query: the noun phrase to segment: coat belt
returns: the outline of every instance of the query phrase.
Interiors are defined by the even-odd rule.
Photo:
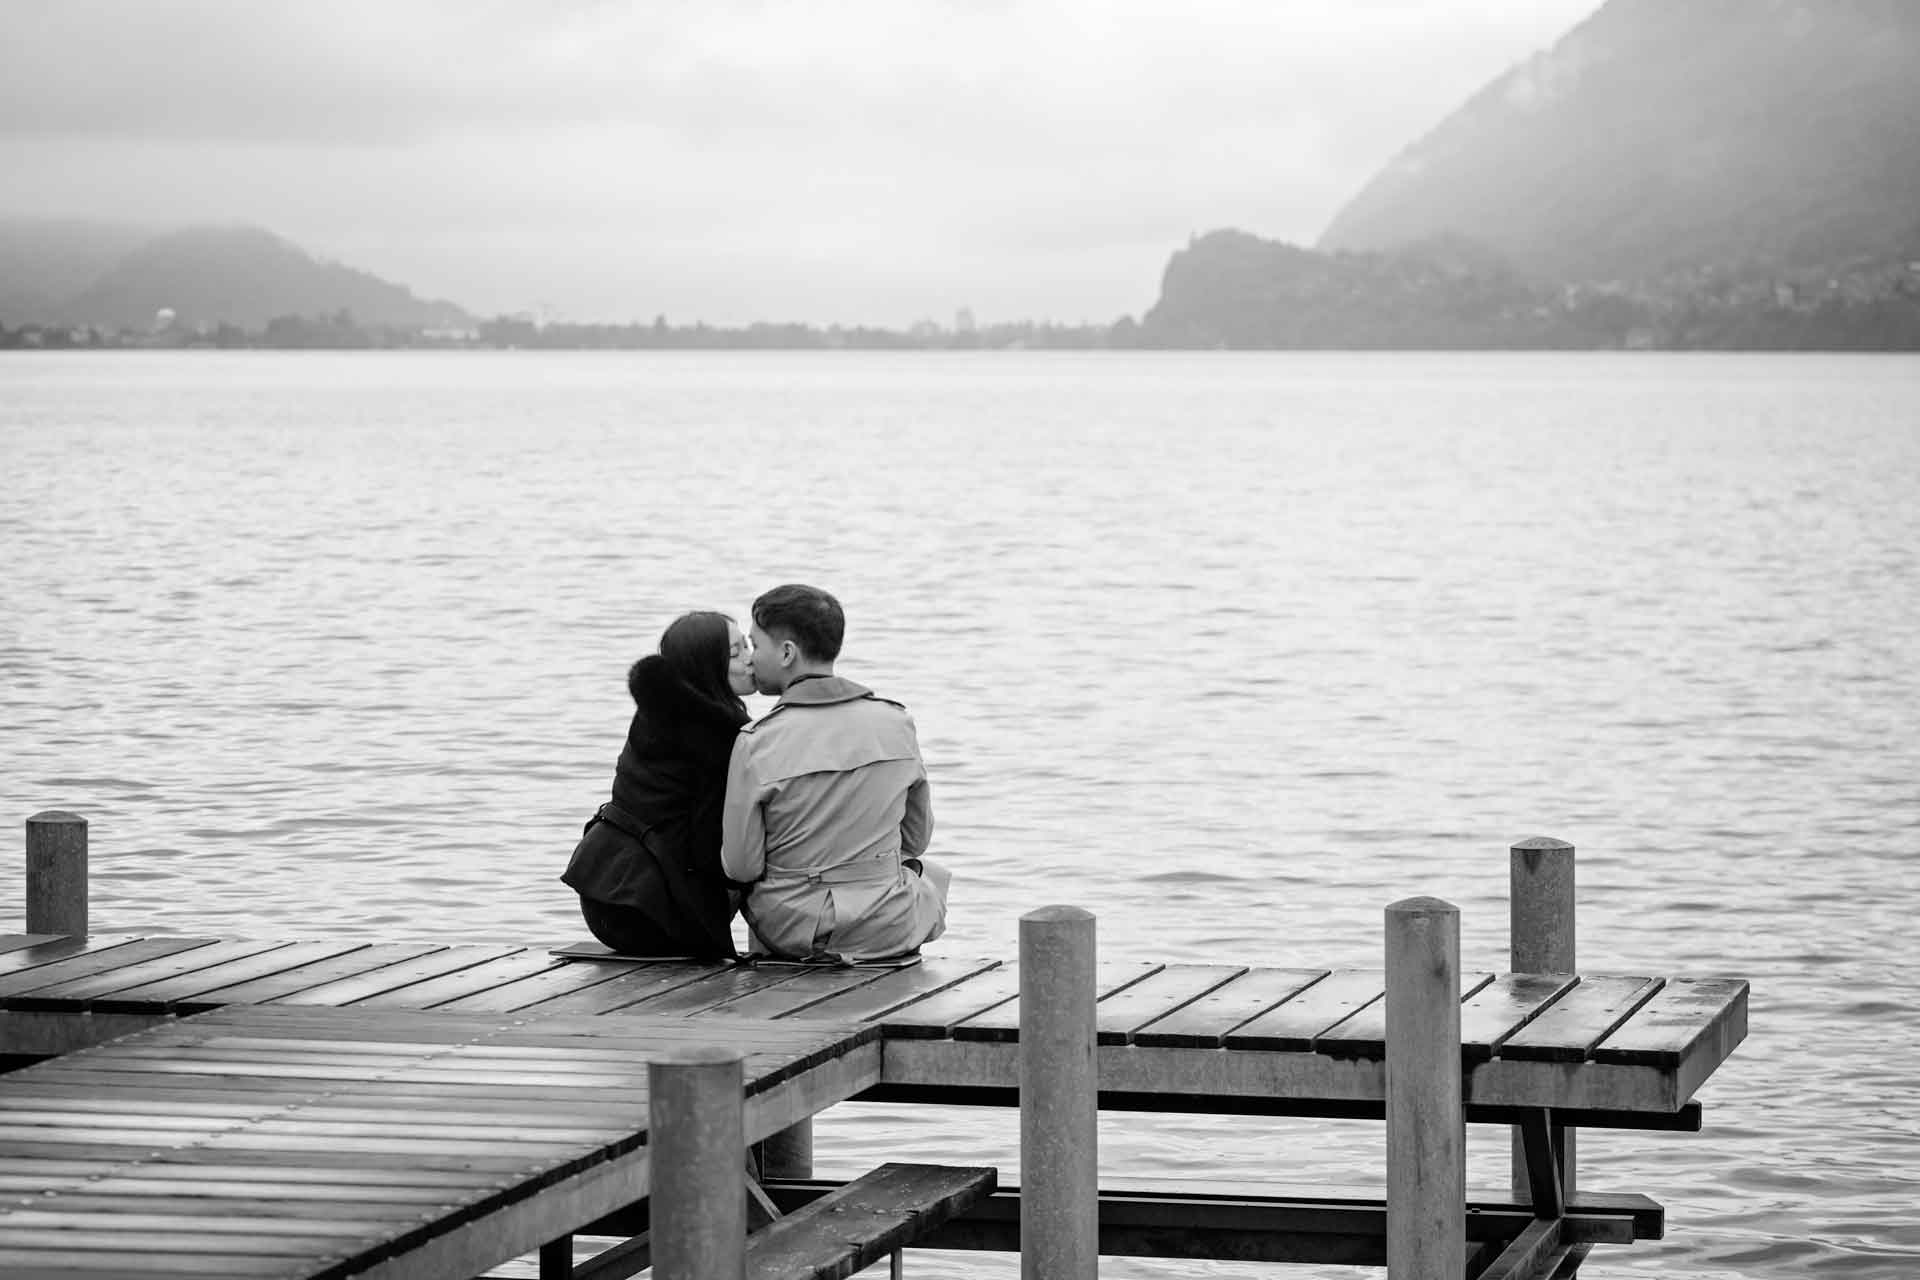
[[[770,886],[783,886],[800,883],[830,885],[890,881],[895,880],[901,872],[899,859],[882,857],[859,859],[809,870],[769,868],[760,883]]]

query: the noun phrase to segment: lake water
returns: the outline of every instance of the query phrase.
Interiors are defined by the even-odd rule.
[[[603,797],[630,712],[623,672],[682,609],[744,610],[759,589],[793,579],[828,586],[851,618],[841,670],[914,708],[934,785],[937,848],[958,872],[945,954],[1014,954],[1020,912],[1061,900],[1094,910],[1108,957],[1378,967],[1383,906],[1422,893],[1460,905],[1464,968],[1505,968],[1507,845],[1543,833],[1579,846],[1581,968],[1592,972],[1742,975],[1753,981],[1751,1036],[1703,1091],[1705,1133],[1582,1136],[1582,1185],[1649,1193],[1669,1206],[1667,1241],[1595,1252],[1583,1276],[1898,1277],[1920,1275],[1920,443],[1920,358],[1647,355],[76,353],[0,357],[0,818],[70,808],[91,820],[96,928],[189,933],[554,942],[584,936],[558,874],[581,823]],[[1113,1173],[1379,1182],[1380,1126],[1117,1116],[1102,1122],[1102,1158]],[[819,1124],[823,1173],[909,1154],[1018,1166],[1012,1116],[853,1106]],[[921,1277],[1017,1276],[1014,1259],[925,1254],[910,1269]],[[19,826],[0,850],[0,927],[19,928]],[[1108,1260],[1108,1276],[1316,1273]],[[1505,1131],[1472,1130],[1473,1180],[1504,1181]]]

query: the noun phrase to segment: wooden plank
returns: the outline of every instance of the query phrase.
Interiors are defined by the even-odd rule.
[[[1212,1187],[1180,1180],[1174,1184],[1140,1185],[1135,1179],[1102,1179],[1098,1208],[1103,1251],[1159,1258],[1226,1258],[1242,1262],[1313,1262],[1384,1266],[1387,1207],[1377,1188],[1308,1187],[1297,1190],[1268,1184]],[[919,1242],[921,1248],[1019,1249],[1020,1188],[1003,1187],[948,1228],[935,1231]],[[1503,1247],[1535,1220],[1531,1207],[1514,1203],[1503,1192],[1495,1199],[1470,1191],[1464,1225],[1467,1240]],[[1567,1239],[1623,1244],[1659,1235],[1660,1208],[1645,1200],[1653,1230],[1641,1230],[1643,1219],[1633,1210],[1610,1212],[1574,1206],[1564,1228]],[[789,1212],[800,1210],[837,1186],[831,1180],[777,1180],[764,1184],[775,1205]],[[1320,1246],[1336,1235],[1367,1244],[1363,1254],[1322,1253]],[[1208,1245],[1226,1246],[1210,1253]]]
[[[248,958],[233,960],[203,969],[122,989],[90,1002],[90,1008],[101,1011],[137,1012],[153,1009],[177,1012],[176,1006],[213,991],[284,973],[321,961],[343,956],[368,948],[365,942],[341,941],[292,942]]]
[[[284,1075],[273,1078],[235,1076],[221,1073],[188,1074],[93,1071],[64,1077],[87,1089],[114,1091],[115,1095],[159,1101],[276,1095],[289,1104],[326,1095],[333,1081],[349,1077],[337,1075],[321,1079]],[[507,1107],[563,1103],[555,1097],[560,1086],[541,1076],[539,1083],[507,1083],[468,1075],[439,1080],[362,1080],[354,1085],[355,1098],[404,1100],[420,1108]],[[591,1097],[588,1085],[576,1084],[571,1089],[578,1096]],[[448,1085],[460,1086],[459,1100],[448,1098]],[[618,1105],[602,1099],[601,1106]]]
[[[528,1134],[544,1140],[618,1131],[636,1132],[646,1127],[645,1094],[613,1104],[552,1106],[533,1099],[524,1106],[485,1110],[487,1098],[449,1097],[444,1089],[437,1105],[416,1106],[405,1096],[360,1097],[354,1090],[354,1106],[335,1106],[322,1111],[294,1100],[280,1105],[227,1115],[162,1116],[147,1114],[73,1112],[74,1120],[54,1121],[62,1112],[23,1113],[28,1117],[14,1124],[15,1113],[7,1113],[13,1138],[45,1142],[69,1134],[111,1134],[164,1145],[170,1133],[199,1134],[243,1126],[306,1125],[370,1136],[402,1131],[427,1136],[500,1138],[508,1143]]]
[[[1220,1048],[1228,1032],[1294,997],[1329,974],[1327,970],[1286,968],[1268,969],[1255,968],[1185,1006],[1167,1014],[1134,1033],[1133,1043],[1143,1046]]]
[[[373,1040],[390,1031],[407,1043],[460,1043],[475,1036],[499,1032],[527,1020],[517,1015],[445,1015],[423,1020],[416,1011],[374,1010],[275,1003],[256,1005],[227,1005],[150,1033],[141,1043],[180,1042],[180,1037],[205,1038],[226,1035],[257,1036],[311,1036],[317,1028],[323,1037],[332,1037],[341,1028],[351,1028],[354,1038]]]
[[[70,1094],[56,1097],[0,1095],[0,1122],[24,1125],[57,1122],[79,1125],[94,1124],[107,1117],[127,1117],[131,1123],[185,1124],[197,1118],[229,1119],[265,1116],[296,1107],[298,1116],[331,1120],[379,1120],[399,1108],[410,1114],[476,1129],[520,1126],[533,1117],[541,1119],[619,1114],[643,1105],[585,1098],[569,1099],[563,1091],[554,1093],[550,1102],[533,1108],[508,1110],[488,1109],[484,1097],[465,1103],[459,1098],[391,1091],[387,1081],[368,1081],[364,1091],[357,1085],[351,1098],[245,1093],[236,1099],[179,1092],[144,1091],[142,1096]]]
[[[901,1039],[946,1039],[955,1025],[1018,996],[1019,977],[1017,964],[1004,964],[948,987],[930,996],[884,1016],[880,1021],[886,1036]]]
[[[1294,998],[1232,1030],[1222,1040],[1227,1049],[1309,1052],[1320,1034],[1367,1005],[1384,998],[1384,972],[1379,970],[1338,970],[1310,986]]]
[[[106,947],[81,950],[52,961],[18,969],[0,975],[0,997],[10,997],[70,980],[213,944],[217,939],[190,937],[157,937],[140,939]],[[33,956],[39,948],[30,948],[3,956],[0,960]],[[63,944],[48,944],[50,948],[60,948]]]
[[[42,1088],[0,1090],[0,1123],[28,1123],[28,1117],[42,1113],[70,1113],[75,1116],[164,1114],[173,1117],[200,1115],[226,1116],[251,1114],[284,1104],[282,1100],[250,1097],[203,1099],[196,1101],[175,1101],[171,1098],[149,1099],[102,1093],[92,1089],[74,1086],[55,1090]]]
[[[1579,1062],[1589,1057],[1594,1047],[1659,990],[1663,980],[1649,977],[1582,977],[1578,984],[1526,1026],[1515,1032],[1500,1049],[1499,1058],[1529,1061]]]
[[[13,1208],[0,1217],[0,1240],[8,1239],[20,1228],[53,1236],[91,1237],[103,1240],[110,1247],[140,1247],[143,1237],[157,1241],[158,1247],[175,1252],[198,1251],[204,1238],[239,1236],[262,1243],[328,1246],[342,1237],[356,1237],[383,1231],[389,1223],[376,1219],[351,1220],[339,1217],[331,1204],[312,1217],[292,1214],[284,1202],[277,1215],[234,1213],[224,1203],[216,1207],[189,1199],[174,1201],[176,1213],[160,1213],[151,1202],[131,1211],[121,1202],[60,1196],[52,1199],[59,1209]],[[228,1248],[217,1252],[249,1252],[253,1250]]]
[[[127,1165],[142,1164],[161,1155],[182,1163],[203,1162],[254,1168],[254,1176],[278,1178],[286,1167],[369,1171],[369,1182],[396,1169],[455,1171],[488,1181],[522,1172],[550,1157],[556,1161],[580,1150],[576,1146],[546,1149],[535,1147],[516,1148],[512,1153],[492,1151],[420,1149],[389,1152],[350,1149],[318,1144],[296,1150],[283,1150],[236,1138],[233,1145],[166,1146],[149,1142],[104,1143],[36,1142],[0,1138],[0,1160],[60,1159],[79,1151],[93,1158]]]
[[[468,1045],[461,1041],[441,1042],[434,1053],[416,1052],[374,1041],[330,1047],[294,1041],[274,1046],[210,1041],[145,1042],[114,1058],[74,1063],[74,1070],[96,1072],[162,1071],[190,1063],[220,1064],[225,1068],[243,1068],[251,1062],[262,1066],[264,1076],[273,1068],[313,1063],[363,1066],[368,1069],[426,1069],[459,1073],[544,1068],[564,1073],[572,1066],[595,1072],[631,1065],[633,1054],[608,1045],[589,1044],[564,1056],[515,1047],[509,1042]],[[747,1040],[709,1034],[704,1040],[697,1033],[650,1036],[634,1041],[638,1051],[656,1050],[680,1043],[729,1043],[748,1051]],[[765,1041],[765,1048],[783,1047],[781,1042]]]
[[[381,1032],[381,1038],[334,1039],[329,1037],[219,1035],[189,1038],[164,1037],[140,1042],[115,1055],[115,1062],[180,1057],[184,1051],[195,1060],[276,1063],[312,1059],[343,1062],[356,1061],[375,1066],[406,1061],[428,1061],[451,1068],[483,1068],[494,1063],[506,1068],[551,1063],[560,1071],[570,1066],[629,1064],[633,1055],[623,1048],[577,1037],[520,1042],[510,1028],[468,1039],[408,1043]],[[566,1057],[556,1061],[553,1047],[568,1046]],[[647,1037],[643,1043],[657,1043],[657,1037]]]
[[[765,967],[729,966],[698,980],[648,997],[638,1004],[626,1007],[630,1013],[655,1015],[681,1015],[697,1013],[736,998],[795,980],[808,971],[797,967]]]
[[[1670,979],[1662,989],[1601,1041],[1591,1055],[1596,1062],[1677,1067],[1700,1043],[1721,1036],[1723,1029],[1737,1017],[1743,1022],[1750,984],[1741,979]]]
[[[625,1126],[583,1115],[567,1120],[541,1114],[523,1114],[511,1125],[477,1125],[467,1122],[466,1113],[446,1113],[403,1108],[362,1108],[350,1116],[318,1114],[303,1106],[289,1112],[285,1107],[227,1116],[87,1113],[83,1112],[9,1112],[6,1116],[11,1135],[18,1138],[74,1137],[75,1142],[122,1138],[138,1133],[160,1143],[182,1133],[200,1137],[224,1132],[283,1133],[298,1136],[335,1136],[347,1138],[384,1138],[410,1136],[428,1140],[480,1138],[506,1146],[521,1142],[587,1142],[624,1131]]]
[[[11,1108],[0,1114],[13,1136],[37,1136],[33,1130],[51,1128],[66,1132],[110,1129],[118,1134],[140,1130],[202,1133],[208,1129],[210,1121],[241,1122],[271,1114],[277,1107],[259,1107],[217,1115],[156,1114],[151,1109],[135,1112],[115,1112],[47,1107],[34,1110]]]
[[[1176,1204],[1198,1205],[1214,1200],[1299,1207],[1309,1216],[1318,1211],[1338,1210],[1385,1213],[1386,1204],[1379,1185],[1279,1184],[1265,1178],[1259,1182],[1178,1178],[1170,1184],[1160,1178],[1120,1174],[1102,1177],[1102,1187],[1141,1202],[1161,1200]],[[1607,1193],[1580,1191],[1565,1211],[1569,1217],[1623,1220],[1627,1237],[1613,1242],[1628,1243],[1635,1239],[1661,1239],[1665,1229],[1665,1207],[1642,1193]],[[1514,1202],[1509,1188],[1468,1185],[1465,1196],[1469,1238],[1498,1239],[1511,1234],[1497,1223],[1477,1223],[1473,1220],[1532,1216],[1532,1206]],[[1620,1224],[1595,1223],[1597,1239]]]
[[[1559,1218],[1537,1219],[1529,1225],[1504,1249],[1481,1275],[1479,1280],[1534,1280],[1548,1255],[1561,1247],[1563,1220]]]
[[[162,1153],[132,1169],[104,1160],[46,1161],[31,1166],[33,1173],[87,1177],[86,1190],[103,1194],[145,1194],[237,1197],[260,1199],[283,1197],[333,1198],[337,1194],[352,1200],[372,1193],[382,1199],[444,1200],[472,1182],[471,1176],[460,1172],[401,1168],[357,1171],[283,1164],[270,1182],[259,1181],[257,1166],[201,1159],[181,1161],[171,1153]]]
[[[769,1019],[790,1016],[839,994],[848,993],[894,974],[922,967],[913,965],[902,969],[894,968],[843,966],[803,969],[789,980],[771,988],[764,988],[714,1006],[707,1011],[708,1016],[737,1017]]]
[[[390,1231],[394,1223],[420,1220],[437,1202],[397,1202],[369,1189],[353,1200],[339,1196],[255,1198],[248,1195],[248,1184],[239,1184],[221,1196],[195,1194],[149,1195],[119,1190],[112,1194],[64,1192],[57,1197],[58,1216],[71,1219],[83,1216],[117,1229],[141,1221],[177,1226],[190,1220],[195,1229],[228,1232],[282,1233],[312,1225],[364,1235]],[[8,1216],[18,1221],[24,1205],[10,1209]]]
[[[276,1063],[215,1060],[198,1057],[150,1061],[141,1066],[142,1077],[165,1076],[174,1079],[201,1077],[225,1079],[233,1077],[346,1082],[362,1079],[378,1067],[367,1059],[332,1061],[322,1058]],[[460,1084],[464,1083],[536,1086],[553,1082],[559,1065],[548,1063],[531,1063],[523,1069],[510,1071],[483,1067],[464,1069],[420,1063],[387,1066],[389,1082]],[[626,1071],[579,1071],[566,1073],[569,1087],[629,1088],[645,1081],[645,1062],[638,1062]]]
[[[623,970],[616,965],[559,964],[541,972],[451,1000],[435,1007],[440,1012],[459,1012],[470,1013],[518,1011],[547,1000],[581,991],[621,977]]]
[[[651,1267],[652,1244],[650,1233],[628,1238],[604,1250],[582,1263],[574,1264],[570,1242],[564,1263],[572,1268],[570,1280],[625,1280]],[[750,1181],[746,1185],[750,1198],[758,1195],[758,1185]],[[502,1274],[496,1269],[480,1280],[494,1280]],[[536,1271],[530,1280],[546,1280]],[[756,1221],[749,1217],[749,1229]]]
[[[140,935],[128,934],[104,935],[95,934],[87,936],[56,936],[51,940],[39,941],[0,954],[0,975],[11,974],[77,956],[128,944],[139,940]],[[13,935],[32,938],[41,935]]]
[[[231,985],[211,989],[176,1002],[181,1011],[212,1009],[227,1005],[259,1004],[300,992],[343,977],[368,973],[445,949],[440,943],[384,943],[358,948],[348,953],[300,965],[295,968],[237,982]]]
[[[998,960],[984,958],[958,959],[927,957],[918,965],[884,972],[878,980],[835,995],[781,1016],[829,1019],[844,1022],[861,1021],[880,1017],[967,981],[998,966]]]
[[[274,998],[270,1003],[281,1005],[343,1007],[367,998],[468,968],[501,957],[517,954],[526,948],[485,944],[456,944],[362,974],[341,978]]]
[[[541,951],[524,950],[447,974],[369,997],[354,1003],[355,1008],[394,1008],[423,1009],[436,1008],[452,1000],[487,991],[517,979],[534,976],[564,964]]]
[[[501,1046],[431,1045],[408,1052],[405,1046],[343,1044],[334,1046],[300,1043],[284,1046],[205,1041],[127,1045],[125,1052],[86,1065],[92,1072],[162,1073],[216,1066],[223,1074],[243,1074],[255,1067],[263,1077],[286,1074],[281,1068],[324,1066],[358,1069],[388,1081],[400,1079],[397,1073],[422,1071],[467,1076],[540,1070],[556,1073],[556,1084],[582,1073],[597,1075],[633,1067],[632,1055],[606,1049],[563,1055]]]
[[[203,1153],[157,1152],[134,1168],[89,1151],[5,1166],[0,1175],[16,1179],[30,1175],[81,1180],[87,1193],[148,1192],[165,1195],[242,1195],[254,1197],[301,1196],[329,1197],[340,1191],[352,1196],[372,1193],[382,1198],[414,1195],[444,1197],[471,1182],[471,1176],[457,1172],[404,1169],[355,1171],[283,1165],[272,1184],[260,1184],[254,1163],[239,1164],[206,1159]]]
[[[994,1191],[997,1170],[889,1163],[774,1222],[748,1239],[746,1274],[750,1280],[842,1280],[954,1218]]]
[[[339,1162],[344,1168],[362,1160],[370,1166],[388,1162],[398,1167],[428,1167],[435,1159],[451,1159],[504,1170],[525,1169],[547,1159],[558,1160],[586,1154],[628,1135],[605,1133],[583,1140],[503,1140],[493,1135],[479,1138],[427,1137],[404,1134],[390,1137],[292,1133],[264,1123],[205,1136],[194,1149],[229,1159],[256,1157],[264,1164],[291,1163],[298,1165]]]
[[[1594,1247],[1591,1243],[1583,1242],[1564,1247],[1556,1252],[1559,1262],[1549,1274],[1548,1280],[1575,1280],[1582,1266]]]
[[[179,1032],[225,1036],[337,1034],[339,1028],[350,1027],[357,1038],[370,1041],[392,1034],[412,1042],[461,1043],[482,1035],[498,1043],[583,1048],[631,1043],[637,1047],[663,1038],[712,1043],[717,1034],[730,1042],[794,1045],[835,1042],[860,1028],[827,1020],[743,1021],[718,1024],[695,1016],[650,1014],[642,1008],[597,1015],[548,1015],[543,1008],[521,1014],[484,1016],[439,1014],[429,1020],[407,1012],[291,1008],[287,1006],[264,1006],[255,1008],[229,1009],[177,1024]],[[153,1032],[155,1038],[172,1032]]]
[[[22,933],[0,935],[0,955],[32,946],[54,942],[68,935],[58,934],[31,934]]]
[[[1175,964],[1166,966],[1140,980],[1100,1000],[1096,1010],[1097,1041],[1104,1044],[1128,1044],[1141,1028],[1184,1008],[1246,972],[1242,966]]]
[[[133,1045],[113,1058],[117,1062],[190,1057],[194,1060],[275,1063],[306,1061],[359,1062],[373,1067],[418,1062],[453,1070],[513,1069],[536,1065],[563,1072],[575,1067],[595,1070],[632,1064],[635,1049],[657,1048],[672,1040],[690,1040],[698,1043],[782,1047],[794,1042],[757,1035],[758,1026],[747,1022],[738,1034],[728,1034],[730,1028],[658,1028],[636,1036],[621,1036],[614,1027],[606,1040],[575,1035],[539,1036],[508,1028],[467,1039],[409,1043],[388,1038],[337,1040],[323,1037],[219,1035],[202,1038],[158,1038]]]
[[[1313,1046],[1315,1052],[1333,1056],[1385,1060],[1386,1003],[1383,999],[1365,1005],[1315,1038]],[[1462,1001],[1470,998],[1493,980],[1494,974],[1482,972],[1461,974]]]
[[[955,1039],[1003,1042],[1018,1040],[1020,1004],[1017,994],[1014,1000],[999,1003],[955,1025],[951,1033]],[[1096,1002],[1103,1002],[1165,967],[1149,962],[1123,961],[1107,961],[1096,964]]]
[[[1463,1054],[1467,1061],[1483,1061],[1493,1056],[1509,1038],[1577,984],[1577,978],[1570,975],[1506,973],[1471,995],[1463,1004],[1461,1014]]]
[[[599,1015],[618,1011],[662,993],[693,983],[732,967],[728,964],[716,962],[678,962],[634,967],[618,976],[583,989],[537,1001],[518,1010],[523,1013]],[[573,967],[589,967],[582,964]]]
[[[37,1280],[41,1277],[53,1277],[59,1280],[120,1280],[137,1275],[227,1276],[269,1278],[287,1275],[287,1256],[269,1253],[246,1256],[185,1256],[139,1250],[89,1251],[83,1260],[76,1260],[71,1247],[47,1246],[33,1248],[0,1246],[0,1272],[10,1280]]]
[[[95,998],[153,981],[169,979],[200,971],[228,961],[247,959],[286,945],[282,943],[254,940],[231,940],[213,943],[41,987],[13,999],[11,1006],[19,1009],[54,1008],[69,1005],[90,1007]]]

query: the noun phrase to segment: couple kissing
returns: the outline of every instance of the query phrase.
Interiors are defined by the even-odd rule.
[[[724,613],[694,612],[676,619],[627,677],[635,711],[615,771],[610,799],[589,819],[562,878],[579,896],[583,919],[597,940],[623,956],[734,958],[732,919],[736,909],[748,923],[749,956],[823,963],[849,963],[910,957],[944,931],[949,872],[923,856],[933,831],[928,782],[912,717],[903,706],[833,672],[845,632],[845,614],[834,596],[818,588],[790,583],[754,600],[748,633]],[[743,697],[754,692],[779,698],[765,716],[751,721]]]

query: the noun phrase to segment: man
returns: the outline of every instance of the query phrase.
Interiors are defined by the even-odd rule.
[[[843,611],[834,596],[812,586],[784,585],[764,593],[752,604],[752,670],[757,690],[781,699],[763,719],[742,729],[731,754],[723,819],[722,865],[732,880],[753,883],[742,906],[758,951],[789,959],[850,962],[908,955],[944,932],[948,872],[921,859],[933,828],[929,792],[913,720],[904,707],[832,672],[846,628]]]

